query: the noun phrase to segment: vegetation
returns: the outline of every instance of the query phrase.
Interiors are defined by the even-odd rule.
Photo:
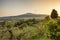
[[[32,19],[28,19],[30,20],[26,20],[12,21],[8,22],[10,21],[6,21],[6,23],[5,23],[3,28],[1,23],[0,26],[0,39],[3,40],[54,40],[52,39],[56,40],[60,40],[60,27],[59,23],[60,25],[60,20],[56,19],[57,20],[51,19],[49,21],[45,20],[40,20]],[[4,22],[3,21],[3,23],[4,23]]]
[[[25,19],[15,20],[8,21],[0,22],[0,40],[60,40],[60,19],[58,18],[56,17],[58,16],[52,17],[52,18],[51,20],[49,16],[46,16],[48,17],[44,17],[46,18],[42,20],[33,19],[23,20]],[[54,16],[54,15],[53,14],[53,16]],[[54,18],[55,18],[55,19],[54,20]],[[57,19],[56,20],[56,18],[57,18]]]
[[[51,14],[51,18],[54,19],[58,18],[58,14],[56,10],[54,9],[53,9]]]

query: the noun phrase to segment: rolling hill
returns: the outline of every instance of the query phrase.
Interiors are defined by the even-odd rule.
[[[27,13],[25,14],[14,16],[10,16],[4,17],[0,17],[0,20],[11,20],[22,19],[33,19],[34,18],[39,19],[43,19],[48,15],[38,14],[40,15],[31,13]]]

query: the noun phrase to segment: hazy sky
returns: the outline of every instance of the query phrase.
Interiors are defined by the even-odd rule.
[[[40,14],[50,14],[52,10],[52,9],[56,9],[58,12],[59,13],[60,13],[60,0],[0,0],[0,16],[2,17],[3,16],[7,16],[20,15],[25,13],[29,13]],[[60,14],[59,14],[59,15],[60,15]]]

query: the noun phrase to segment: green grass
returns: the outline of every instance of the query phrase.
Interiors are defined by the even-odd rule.
[[[51,23],[49,24],[49,21],[43,20],[42,22],[41,20],[35,20],[35,19],[34,20],[22,20],[22,23],[21,23],[21,20],[20,21],[12,21],[9,23],[8,21],[7,24],[4,25],[4,27],[3,26],[0,26],[0,40],[10,40],[12,34],[12,40],[51,40],[49,37],[46,36],[50,35],[50,33],[48,29],[49,28],[47,24],[51,25],[52,24],[54,23],[54,21],[52,21],[53,23]],[[58,25],[58,29],[60,29],[60,25]],[[58,35],[60,35],[60,32],[58,32]],[[9,32],[10,30],[12,33]],[[55,21],[56,23],[57,21]],[[51,20],[50,20],[51,21]],[[17,23],[17,24],[16,23]],[[1,24],[0,25],[1,25]]]

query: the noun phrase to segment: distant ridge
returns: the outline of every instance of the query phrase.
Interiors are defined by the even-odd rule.
[[[27,14],[19,15],[21,17],[38,17],[42,16],[46,16],[48,15],[38,14],[26,13]]]
[[[16,16],[12,16],[4,17],[0,17],[0,20],[11,20],[22,19],[30,19],[34,18],[38,19],[42,19],[48,15],[39,14],[27,13],[25,14],[24,14]]]

